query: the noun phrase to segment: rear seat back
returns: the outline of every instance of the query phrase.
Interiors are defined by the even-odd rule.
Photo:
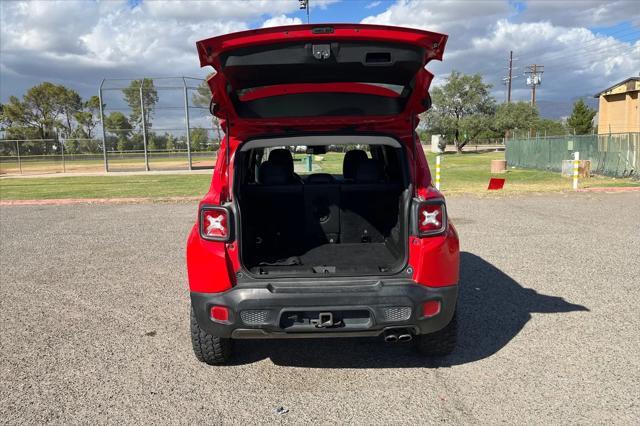
[[[402,185],[398,183],[389,183],[385,181],[382,165],[377,160],[367,160],[360,163],[356,170],[355,183],[342,185],[341,190],[340,214],[341,226],[341,241],[345,243],[376,242],[384,242],[398,222],[399,198],[402,191]]]
[[[366,159],[358,164],[354,174],[354,179],[351,183],[338,182],[330,175],[324,174],[310,175],[304,185],[293,182],[288,178],[289,172],[285,165],[277,162],[267,161],[260,165],[258,172],[258,183],[246,184],[243,188],[243,219],[248,225],[242,231],[248,233],[246,241],[255,241],[256,252],[268,255],[270,251],[282,252],[282,248],[288,248],[287,252],[301,252],[325,243],[339,243],[384,242],[398,222],[399,197],[403,189],[401,184],[386,182],[381,164],[375,160]]]
[[[304,206],[303,185],[290,180],[290,174],[286,165],[276,162],[266,161],[260,165],[258,172],[258,184],[250,184],[244,185],[243,190],[244,204],[248,207],[242,211],[245,222],[253,226],[244,227],[243,232],[247,232],[251,235],[247,241],[254,241],[258,250],[270,251],[298,244],[298,236],[304,226]]]

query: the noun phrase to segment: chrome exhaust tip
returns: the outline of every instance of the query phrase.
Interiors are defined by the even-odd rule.
[[[400,334],[398,337],[398,341],[403,342],[408,342],[412,340],[412,335],[407,333],[408,334]]]
[[[391,332],[385,332],[384,338],[385,342],[392,343],[394,343],[398,341],[398,336],[395,334]]]

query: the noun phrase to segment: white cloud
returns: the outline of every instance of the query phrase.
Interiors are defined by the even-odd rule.
[[[242,20],[251,19],[266,14],[290,13],[298,10],[298,2],[289,0],[254,0],[250,1],[242,0],[204,1],[193,0],[188,2],[180,1],[162,1],[155,0],[142,2],[141,8],[155,18],[166,19],[174,19],[182,21],[191,21],[200,22],[204,20]]]
[[[47,1],[9,2],[0,0],[0,101],[11,95],[21,95],[27,88],[44,80],[59,82],[93,95],[102,77],[121,77],[171,75],[205,76],[209,69],[200,70],[195,45],[197,40],[221,34],[263,26],[300,24],[300,18],[290,16],[298,11],[298,2],[294,0],[148,1],[133,7],[125,0],[111,1]],[[637,25],[622,34],[638,34],[640,22],[637,1],[618,1],[604,2],[597,0],[527,2],[519,13],[512,1],[398,0],[384,11],[365,18],[361,22],[404,26],[440,32],[450,35],[443,63],[431,63],[428,68],[437,74],[436,85],[454,68],[468,73],[481,72],[494,86],[499,96],[509,50],[514,50],[520,75],[524,66],[533,62],[545,65],[544,83],[540,90],[540,99],[566,99],[579,95],[594,93],[616,81],[637,74],[640,67],[640,42],[630,43],[594,34],[588,27],[614,25],[629,20]],[[513,81],[516,97],[527,99],[528,91],[521,77]],[[337,0],[311,0],[311,14],[326,7]],[[365,8],[379,2],[361,3]]]
[[[610,0],[606,1],[598,0],[556,0],[554,1],[531,1],[526,3],[526,7],[521,17],[525,21],[548,21],[556,25],[569,27],[580,26],[584,27],[611,26],[623,21],[632,21],[636,26],[640,24],[640,6],[637,0]]]
[[[427,28],[433,31],[439,31],[447,33],[454,31],[470,30],[474,32],[481,31],[490,23],[495,23],[498,18],[509,15],[514,9],[505,1],[488,1],[480,0],[471,2],[467,1],[445,0],[434,2],[426,2],[418,0],[399,0],[385,11],[377,15],[367,17],[363,19],[361,23],[370,23],[401,26],[416,28]]]
[[[297,11],[298,3],[291,0],[228,0],[212,2],[204,1],[145,1],[133,8],[126,0],[113,1],[52,1],[0,2],[0,42],[2,71],[1,100],[11,95],[21,95],[26,88],[45,80],[55,81],[74,87],[97,87],[102,77],[127,77],[169,75],[186,75],[203,76],[211,70],[200,70],[195,44],[197,40],[250,28],[250,23],[267,19],[267,23],[300,23],[298,19],[288,18],[283,14]]]
[[[371,9],[376,7],[380,5],[381,3],[381,1],[373,1],[365,6],[365,9]]]
[[[292,18],[287,16],[283,14],[284,15],[276,16],[266,20],[262,25],[262,28],[272,27],[276,26],[293,25],[297,25],[302,24],[302,20],[297,17]]]
[[[612,25],[638,15],[631,13],[632,2],[616,2],[615,6],[626,12],[616,11],[617,19],[608,18],[613,12],[611,5],[600,2],[578,2],[527,2],[525,12],[519,15],[509,2],[445,2],[431,3],[409,0],[399,0],[384,12],[365,18],[362,22],[412,27],[445,33],[449,35],[443,63],[433,62],[427,67],[438,76],[433,84],[441,84],[448,73],[453,69],[468,73],[481,73],[494,87],[494,94],[501,100],[503,90],[501,79],[506,74],[509,49],[520,59],[516,63],[514,86],[516,99],[528,100],[529,92],[522,76],[525,66],[534,63],[545,65],[544,82],[539,91],[539,100],[569,100],[577,96],[592,94],[618,80],[637,74],[640,64],[640,42],[630,43],[595,34],[584,25]],[[546,13],[542,12],[545,6],[550,6]]]

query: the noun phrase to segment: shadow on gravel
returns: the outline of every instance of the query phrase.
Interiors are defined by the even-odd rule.
[[[314,368],[384,368],[447,367],[476,361],[493,355],[510,342],[531,318],[531,313],[563,313],[575,311],[590,311],[586,307],[570,303],[559,297],[539,294],[534,290],[523,287],[503,272],[474,254],[462,252],[461,259],[460,293],[458,304],[459,326],[458,345],[453,354],[447,357],[436,359],[424,358],[414,351],[411,343],[387,344],[380,338],[268,340],[244,340],[236,341],[234,357],[232,361],[236,364],[246,364],[269,358],[277,365]]]

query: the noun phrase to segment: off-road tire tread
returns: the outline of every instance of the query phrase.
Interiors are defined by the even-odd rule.
[[[226,363],[230,359],[232,342],[231,339],[214,336],[210,335],[200,328],[197,322],[193,308],[191,308],[190,318],[191,338],[194,354],[199,361],[212,365],[218,365]]]
[[[445,356],[451,354],[456,347],[457,337],[457,313],[455,313],[448,325],[436,332],[428,334],[416,336],[415,340],[417,349],[419,353],[425,356]]]

